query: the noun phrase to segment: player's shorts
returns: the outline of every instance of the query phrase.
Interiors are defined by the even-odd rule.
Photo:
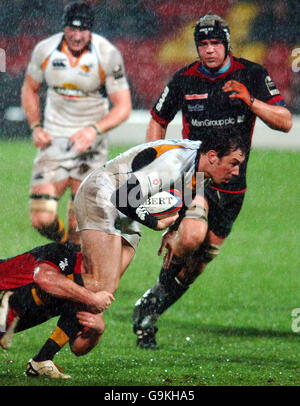
[[[208,202],[209,207],[208,218],[208,228],[220,237],[225,238],[230,234],[233,224],[237,217],[241,209],[244,199],[245,193],[227,193],[213,189],[210,184],[205,187],[205,196]]]
[[[108,141],[107,134],[104,136],[99,136],[92,145],[85,153],[79,154],[70,147],[69,138],[54,138],[50,145],[43,149],[38,151],[36,158],[35,157],[30,186],[32,187],[38,185],[51,184],[65,179],[72,178],[82,181],[91,171],[105,164],[107,159],[108,147]]]
[[[98,230],[110,234],[116,235],[122,237],[136,250],[141,237],[140,226],[137,222],[129,218],[116,209],[110,200],[112,194],[115,190],[115,186],[112,182],[111,175],[103,170],[97,170],[86,179],[81,185],[75,197],[74,205],[75,209],[75,214],[78,225],[78,232],[87,229]]]

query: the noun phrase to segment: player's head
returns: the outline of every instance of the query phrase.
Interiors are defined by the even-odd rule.
[[[202,40],[214,39],[218,39],[223,43],[225,50],[226,57],[230,50],[230,31],[229,27],[225,21],[219,16],[215,14],[209,13],[209,14],[202,16],[197,22],[194,29],[194,37],[196,48]]]
[[[74,54],[82,52],[90,41],[91,31],[93,25],[94,19],[94,13],[90,6],[84,2],[80,1],[76,1],[69,4],[65,7],[63,17],[63,23],[65,38],[69,48]]]
[[[214,66],[213,61],[214,56],[210,51],[210,54],[206,61],[204,52],[202,49],[203,47],[211,44],[216,45],[221,44],[218,51],[219,55],[214,55],[219,58],[215,63],[222,65],[227,57],[230,50],[230,32],[229,27],[225,21],[219,16],[214,14],[207,14],[199,19],[195,26],[194,31],[194,38],[197,50],[199,54],[200,58],[204,64],[208,64],[207,68],[210,68],[209,64],[211,63],[213,68],[218,68],[221,66]]]
[[[83,1],[74,1],[65,6],[63,16],[63,27],[71,27],[75,28],[79,30],[87,30],[91,31],[94,21],[94,12],[88,4]]]
[[[206,167],[208,175],[213,179],[215,183],[228,183],[231,178],[239,174],[239,168],[245,159],[248,149],[240,135],[233,129],[213,129],[206,132],[200,147],[200,154],[204,155],[207,165]]]

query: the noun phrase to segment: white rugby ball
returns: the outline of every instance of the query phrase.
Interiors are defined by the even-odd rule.
[[[169,189],[171,190],[159,192],[152,196],[148,198],[144,205],[150,214],[160,219],[168,217],[176,213],[182,208],[183,204],[182,195],[178,190],[174,189]]]

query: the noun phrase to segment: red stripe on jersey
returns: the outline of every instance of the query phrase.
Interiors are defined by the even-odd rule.
[[[50,261],[44,260],[40,260],[42,261],[38,261],[36,265],[39,265],[44,263],[47,264],[52,267],[59,271],[60,273],[62,272],[59,266],[58,266],[52,262]]]
[[[76,264],[75,264],[73,273],[76,274],[81,274],[82,272],[81,266],[82,264],[83,259],[82,258],[82,253],[80,252],[78,252],[76,258]]]
[[[230,74],[235,71],[240,70],[245,68],[245,65],[237,61],[230,54],[231,64],[231,65],[229,69],[225,72],[214,78],[207,76],[199,71],[198,69],[201,65],[201,62],[198,62],[193,65],[187,70],[182,74],[185,76],[198,76],[213,82],[214,81],[219,80],[224,78]]]
[[[183,115],[182,120],[183,120],[182,137],[182,138],[187,139],[189,138],[190,131],[189,124],[185,116],[186,115]]]
[[[168,127],[167,126],[169,123],[169,121],[163,119],[158,116],[153,110],[152,108],[150,112],[154,120],[160,124],[164,127]]]
[[[247,188],[241,190],[235,191],[225,190],[212,186],[211,187],[211,188],[225,193],[236,194],[245,193],[247,189]]]
[[[272,105],[276,103],[278,101],[283,101],[284,99],[281,95],[277,95],[279,96],[276,96],[266,102],[267,104],[271,104]]]
[[[196,100],[207,99],[208,97],[208,93],[203,93],[205,94],[198,94],[186,95],[183,97],[187,100]]]
[[[256,115],[253,121],[251,132],[250,137],[250,146],[252,143],[252,139],[254,131],[254,129],[256,121]]]
[[[34,269],[36,265],[36,261],[34,257],[31,253],[27,253],[5,260],[0,263],[0,290],[5,290],[12,289],[29,284],[33,282],[33,275]]]

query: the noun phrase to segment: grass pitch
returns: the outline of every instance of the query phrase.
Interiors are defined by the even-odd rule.
[[[214,260],[183,297],[161,317],[158,323],[159,331],[157,337],[160,349],[156,351],[137,349],[131,325],[132,310],[136,301],[157,279],[162,260],[156,255],[160,242],[161,233],[143,228],[143,237],[135,258],[121,281],[116,300],[105,315],[107,329],[99,345],[89,354],[77,359],[66,346],[55,358],[56,363],[63,366],[73,379],[64,381],[41,379],[31,379],[24,376],[25,365],[45,341],[55,325],[56,319],[30,330],[16,334],[10,351],[0,350],[0,386],[9,386],[213,386],[294,386],[300,383],[299,334],[292,331],[292,310],[300,307],[299,218],[299,188],[300,152],[282,152],[253,150],[249,164],[248,190],[243,208],[230,236],[225,243],[218,258]],[[31,227],[28,214],[29,181],[35,149],[28,141],[9,142],[1,140],[0,161],[1,184],[0,207],[1,228],[0,247],[0,258],[12,256],[48,242]],[[68,195],[63,197],[60,213],[64,218]],[[111,148],[110,157],[125,149]]]

